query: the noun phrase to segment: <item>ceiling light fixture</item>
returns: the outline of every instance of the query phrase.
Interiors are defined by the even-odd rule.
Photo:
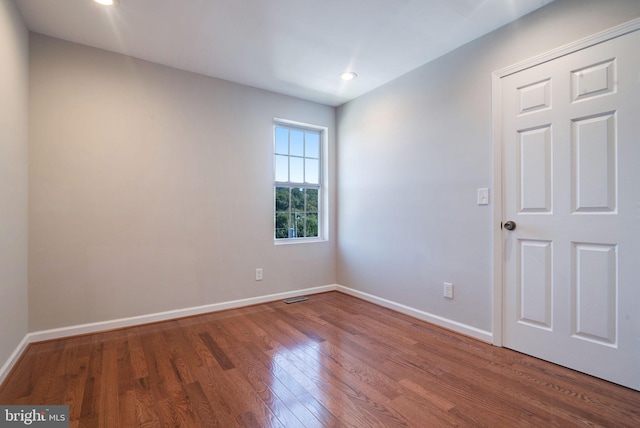
[[[343,72],[340,76],[340,77],[343,81],[347,81],[354,80],[357,76],[357,74],[353,72]]]
[[[95,2],[100,4],[102,5],[109,6],[114,4],[114,0],[94,0]]]

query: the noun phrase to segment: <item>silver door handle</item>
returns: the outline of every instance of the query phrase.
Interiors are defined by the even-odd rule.
[[[512,231],[516,229],[516,223],[512,221],[506,221],[508,222],[504,223],[504,228],[510,231]]]

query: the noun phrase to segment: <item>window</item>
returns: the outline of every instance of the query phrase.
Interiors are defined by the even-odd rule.
[[[321,210],[323,129],[277,121],[275,125],[274,136],[274,221],[274,240],[289,240],[321,237]]]

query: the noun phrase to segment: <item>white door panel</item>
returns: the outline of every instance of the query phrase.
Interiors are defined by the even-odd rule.
[[[636,389],[640,390],[640,51],[640,30],[502,78],[502,157],[503,221],[513,220],[518,226],[512,231],[503,230],[504,247],[503,276],[504,280],[503,341],[504,346]]]

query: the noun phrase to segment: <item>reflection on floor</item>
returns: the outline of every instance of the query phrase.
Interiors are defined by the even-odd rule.
[[[30,345],[0,389],[1,404],[70,404],[71,426],[160,426],[209,427],[260,426],[309,427],[332,426],[380,427],[409,426],[421,427],[456,426],[640,426],[640,393],[520,354],[468,338],[337,292],[315,295],[306,301],[288,305],[281,301],[149,325]]]

